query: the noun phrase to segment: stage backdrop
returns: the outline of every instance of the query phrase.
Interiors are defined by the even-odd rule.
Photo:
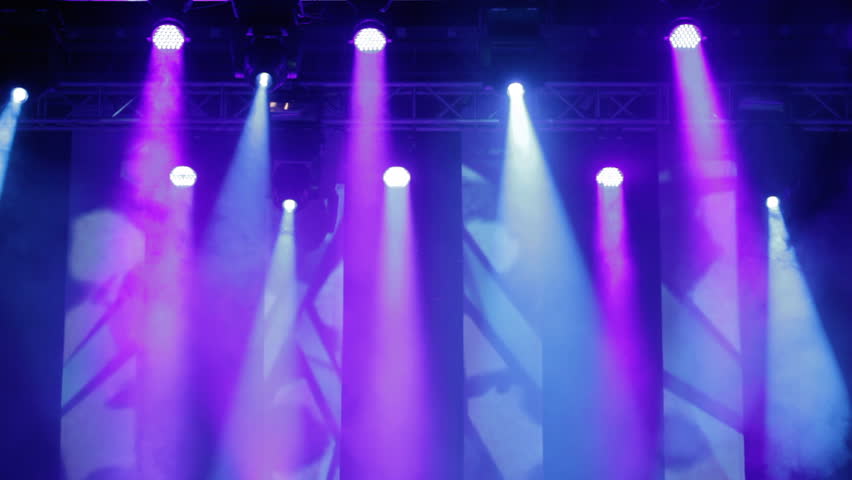
[[[295,284],[269,289],[268,272],[287,268],[275,247],[281,245],[280,213],[270,201],[264,228],[225,237],[229,244],[210,243],[208,233],[241,222],[217,212],[216,203],[239,139],[235,132],[184,135],[186,162],[199,170],[192,214],[192,275],[220,271],[214,278],[192,277],[193,302],[185,321],[195,340],[188,345],[187,400],[190,409],[177,433],[191,449],[180,454],[193,460],[183,467],[203,478],[335,478],[339,477],[343,276],[339,228],[312,252],[298,252]],[[734,164],[742,160],[729,151],[715,162],[712,176],[700,191],[691,191],[673,132],[655,136],[557,132],[540,135],[588,272],[595,272],[594,171],[606,161],[620,162],[627,173],[629,231],[645,235],[633,245],[634,260],[646,262],[641,269],[642,310],[646,323],[647,373],[656,365],[658,390],[637,396],[649,402],[657,395],[662,417],[646,426],[660,440],[657,477],[670,480],[743,479],[745,474],[743,346],[741,304],[741,231],[732,228],[744,182]],[[147,229],[121,195],[134,187],[122,164],[133,151],[131,131],[75,133],[70,178],[64,364],[62,383],[62,454],[68,480],[132,479],[141,468],[173,470],[176,454],[147,442],[165,435],[151,429],[143,383],[144,352],[132,325],[152,288],[139,280],[153,260]],[[570,359],[571,351],[560,352],[537,314],[558,297],[525,288],[521,276],[537,257],[500,218],[507,134],[497,131],[469,132],[461,136],[462,232],[464,311],[461,316],[464,345],[464,479],[469,480],[530,480],[543,478],[546,467],[573,462],[585,446],[560,444],[577,434],[559,422],[571,416],[549,391],[582,394],[591,373],[583,377],[586,365],[556,365],[552,359]],[[823,191],[791,194],[791,200],[819,202],[806,214],[790,211],[791,238],[798,241],[803,271],[810,273],[818,313],[803,318],[819,328],[821,312],[833,351],[821,346],[820,357],[838,363],[845,376],[835,384],[832,408],[813,416],[818,409],[798,408],[795,384],[768,391],[767,414],[795,421],[792,425],[831,425],[808,434],[826,443],[814,451],[785,433],[788,423],[768,427],[775,454],[808,465],[784,465],[788,471],[837,466],[838,440],[848,428],[846,390],[849,342],[844,330],[846,290],[835,281],[849,262],[845,242],[850,197],[842,185],[826,199]],[[240,444],[248,419],[259,414],[263,432],[262,470],[243,473],[254,461]],[[816,379],[794,344],[765,368],[789,373],[790,378]],[[273,137],[273,155],[286,159],[305,132]],[[801,158],[820,156],[818,146],[835,145],[832,139],[802,141]],[[343,158],[345,135],[338,131],[324,151],[328,158]],[[428,153],[437,163],[447,154],[436,147]],[[423,209],[429,205],[427,192],[418,197]],[[594,315],[564,317],[594,320]]]
[[[537,141],[514,146],[511,131],[469,131],[463,144],[464,282],[465,295],[464,328],[467,415],[465,429],[465,480],[532,480],[548,478],[658,478],[664,472],[658,446],[661,438],[662,366],[659,283],[660,275],[656,137],[652,134],[540,131]],[[628,177],[622,192],[618,193],[615,217],[608,217],[609,203],[595,182],[595,175],[602,166],[619,166]],[[616,260],[599,234],[610,229],[625,235]],[[605,294],[603,286],[618,283],[607,266],[614,260],[630,272],[616,291]]]
[[[155,472],[150,478],[164,478],[180,469],[184,478],[337,479],[337,455],[340,420],[340,366],[342,307],[342,263],[336,227],[316,249],[297,251],[280,231],[281,211],[269,201],[259,229],[246,231],[244,222],[216,205],[239,140],[239,132],[180,133],[186,157],[181,161],[197,169],[199,177],[193,192],[188,274],[154,285],[142,280],[162,252],[153,251],[149,224],[126,198],[136,187],[124,164],[135,148],[132,130],[80,132],[74,135],[70,196],[70,228],[62,394],[62,450],[67,480],[112,480],[137,478],[138,472]],[[159,379],[151,377],[150,346],[140,334],[145,303],[157,293],[183,287],[191,294],[184,318],[178,319],[189,339],[183,344],[181,378],[185,388],[176,398],[184,404],[172,425],[164,426],[168,411],[159,409],[150,391]],[[305,136],[296,131],[290,135],[272,135],[273,160],[314,154],[283,146],[298,145]],[[160,178],[160,189],[174,188],[167,178]],[[247,424],[262,427],[246,432]]]

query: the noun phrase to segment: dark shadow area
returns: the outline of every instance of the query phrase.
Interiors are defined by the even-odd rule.
[[[70,153],[70,135],[66,133],[32,133],[18,132],[10,159],[0,202],[0,299],[0,430],[0,477],[25,479],[62,478],[62,464],[60,448],[63,324],[64,319],[68,229],[68,200]]]

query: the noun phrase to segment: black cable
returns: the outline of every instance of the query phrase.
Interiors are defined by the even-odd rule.
[[[218,3],[201,6],[196,6],[198,2],[193,2],[192,6],[189,11],[189,12],[217,7],[230,4],[230,0],[225,0],[223,1]]]

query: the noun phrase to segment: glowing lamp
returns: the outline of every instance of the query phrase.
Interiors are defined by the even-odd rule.
[[[196,183],[197,177],[196,172],[191,168],[187,166],[177,166],[170,172],[170,179],[173,185],[183,188],[192,187]]]
[[[674,49],[694,49],[699,45],[702,40],[701,33],[697,26],[693,24],[682,24],[675,27],[670,34],[668,39]]]
[[[387,169],[383,176],[384,183],[390,188],[404,188],[409,184],[411,177],[410,173],[405,168],[396,166]]]
[[[369,53],[376,53],[382,51],[387,44],[387,39],[384,33],[376,27],[366,27],[359,29],[354,38],[354,43],[356,47],[360,52]]]
[[[25,102],[29,97],[28,91],[25,88],[17,87],[12,90],[11,94],[11,98],[14,103],[20,104]]]
[[[186,40],[183,31],[177,25],[169,23],[165,23],[156,27],[152,35],[151,39],[155,47],[159,50],[180,50],[183,46]]]
[[[615,188],[622,185],[624,178],[622,173],[617,167],[605,167],[597,174],[596,179],[598,184],[607,188]]]

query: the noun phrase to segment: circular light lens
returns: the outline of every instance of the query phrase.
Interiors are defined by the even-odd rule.
[[[162,24],[155,28],[152,38],[153,43],[158,50],[177,50],[181,49],[185,42],[185,37],[182,31],[177,25],[171,24]]]
[[[296,201],[292,199],[287,199],[283,201],[282,205],[283,209],[287,212],[294,212],[296,209],[298,205]]]
[[[611,188],[619,187],[623,182],[624,178],[622,173],[617,167],[604,167],[598,174],[596,178],[598,184],[604,187]]]
[[[354,39],[354,44],[359,51],[367,53],[373,53],[382,51],[385,47],[387,43],[387,39],[384,33],[379,29],[372,27],[359,29]]]
[[[407,186],[411,179],[411,174],[403,167],[395,166],[387,169],[382,177],[387,187],[394,188],[403,188]]]
[[[262,72],[257,75],[257,84],[261,87],[267,87],[271,84],[272,78],[271,74],[270,74],[266,72]]]
[[[191,168],[187,166],[177,166],[170,172],[170,179],[173,184],[178,187],[192,187],[196,183],[197,177],[196,172]]]
[[[519,97],[524,95],[525,90],[522,84],[518,82],[512,82],[507,88],[507,92],[510,97]]]
[[[12,101],[19,104],[25,102],[29,97],[28,91],[25,88],[17,87],[12,90],[11,95]]]
[[[690,24],[681,24],[674,28],[669,36],[669,40],[673,48],[678,49],[694,49],[699,45],[702,40],[700,31],[696,25]]]
[[[772,210],[777,210],[780,206],[780,199],[776,196],[769,196],[766,200],[766,207]]]

